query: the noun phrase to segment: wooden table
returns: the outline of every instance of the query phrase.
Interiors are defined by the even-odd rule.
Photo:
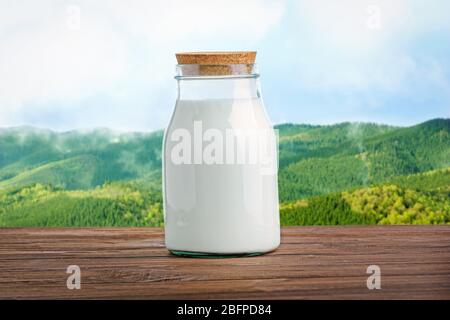
[[[164,247],[163,230],[156,228],[32,229],[0,229],[0,298],[94,298],[195,299],[199,298],[232,299],[401,299],[414,298],[435,299],[439,298],[450,299],[450,226],[383,226],[353,227],[296,227],[282,228],[282,245],[274,252],[260,257],[221,259],[200,259],[176,257],[169,254]],[[66,285],[67,275],[66,270],[69,265],[78,265],[81,270],[81,290],[69,290]],[[366,282],[369,276],[366,272],[369,265],[378,265],[381,270],[381,289],[368,290]]]

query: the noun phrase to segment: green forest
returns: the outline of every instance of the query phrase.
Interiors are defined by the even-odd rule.
[[[281,124],[275,127],[279,132],[279,179],[280,213],[282,225],[412,224],[450,224],[450,119],[435,119],[414,126],[400,127],[368,123],[343,123],[332,125]],[[162,131],[151,133],[119,133],[106,129],[82,131],[58,132],[30,127],[0,128],[0,227],[39,226],[47,227],[66,226],[163,226],[161,178],[161,161]]]

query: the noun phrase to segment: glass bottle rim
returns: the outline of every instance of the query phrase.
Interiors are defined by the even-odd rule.
[[[258,78],[260,75],[257,68],[257,64],[217,64],[213,65],[195,64],[176,64],[176,74],[174,78],[177,80],[199,80],[222,79],[233,79]]]

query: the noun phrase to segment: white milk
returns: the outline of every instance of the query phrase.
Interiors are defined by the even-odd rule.
[[[261,170],[261,165],[249,163],[239,163],[235,161],[230,164],[194,164],[194,146],[192,150],[192,164],[175,164],[170,157],[174,147],[179,144],[179,140],[172,141],[173,132],[178,128],[185,128],[192,135],[192,146],[195,138],[194,123],[201,121],[203,132],[211,128],[218,129],[226,139],[226,131],[241,129],[265,130],[269,135],[260,134],[261,141],[269,146],[272,163],[277,164],[274,134],[260,99],[240,99],[178,100],[170,125],[166,131],[164,147],[164,193],[166,246],[169,250],[217,254],[232,254],[261,253],[273,250],[279,246],[280,238],[278,196],[276,167],[273,173]],[[227,149],[225,149],[223,157],[225,163]],[[209,142],[203,142],[204,149]]]

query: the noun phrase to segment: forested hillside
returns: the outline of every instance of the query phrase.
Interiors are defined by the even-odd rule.
[[[284,124],[276,127],[279,131],[279,159],[280,163],[279,182],[281,209],[281,221],[285,225],[430,223],[450,223],[450,119],[436,119],[410,127],[397,127],[368,123],[345,123],[323,126]],[[161,169],[162,131],[151,133],[119,133],[104,129],[60,133],[28,127],[0,128],[0,226],[162,226]]]
[[[438,119],[408,128],[396,128],[366,124],[343,124],[335,126],[314,128],[313,132],[321,129],[321,134],[317,135],[299,130],[302,134],[288,138],[287,142],[280,138],[280,165],[284,160],[286,147],[291,154],[310,154],[306,157],[299,157],[295,161],[281,167],[280,174],[280,197],[282,202],[344,190],[349,188],[382,182],[396,176],[413,174],[450,166],[450,120]]]
[[[78,131],[59,133],[26,127],[0,130],[0,189],[27,185],[38,182],[71,189],[81,188],[85,189],[101,185],[106,182],[139,179],[160,170],[161,166],[161,153],[162,131],[149,134],[135,133],[120,134],[106,129],[101,129],[82,132]]]
[[[281,205],[281,220],[283,225],[335,225],[358,224],[435,224],[450,223],[450,168],[447,168],[414,175],[396,177],[383,184],[349,190],[331,194],[312,197],[308,199],[288,202]]]

